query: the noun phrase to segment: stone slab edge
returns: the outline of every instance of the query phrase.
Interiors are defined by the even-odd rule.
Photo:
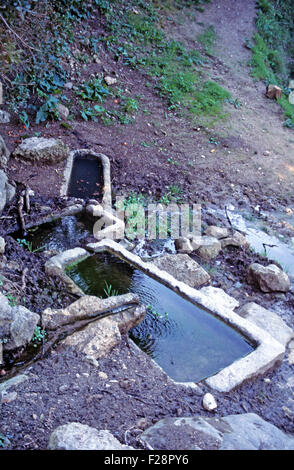
[[[77,247],[73,249],[67,250],[59,254],[54,256],[48,260],[45,264],[45,272],[50,276],[55,276],[59,277],[66,287],[70,292],[79,296],[84,296],[85,294],[64,271],[67,266],[73,263],[81,261],[85,259],[90,256],[89,252],[82,248]]]

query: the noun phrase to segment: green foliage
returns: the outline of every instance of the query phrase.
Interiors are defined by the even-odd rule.
[[[46,340],[47,333],[46,330],[41,329],[41,327],[40,326],[36,326],[36,328],[35,328],[31,342],[34,348],[36,348]]]
[[[209,26],[203,31],[205,32],[201,33],[197,36],[197,40],[201,43],[202,43],[205,49],[206,53],[211,54],[212,52],[212,46],[214,45],[216,38],[216,34],[213,26]]]
[[[80,86],[78,91],[76,92],[78,96],[85,100],[96,101],[102,102],[105,97],[113,96],[111,92],[106,85],[102,84],[102,78],[98,78],[89,81]]]
[[[17,239],[17,241],[19,244],[21,246],[25,248],[30,252],[32,253],[36,253],[44,249],[46,247],[44,246],[40,247],[36,249],[33,249],[33,245],[32,242],[25,239]]]
[[[271,83],[280,86],[284,92],[282,98],[278,101],[284,111],[285,120],[284,126],[294,129],[294,106],[290,104],[287,97],[288,93],[287,87],[289,78],[294,72],[294,54],[293,37],[294,33],[293,12],[293,0],[285,0],[281,2],[278,0],[258,0],[258,7],[259,9],[256,22],[257,32],[253,35],[254,43],[252,47],[252,58],[250,62],[252,76],[257,79],[262,79],[267,84]]]
[[[104,282],[106,287],[104,289],[104,295],[105,293],[106,297],[116,296],[120,295],[118,293],[118,290],[115,290],[111,284],[108,284],[106,280]]]

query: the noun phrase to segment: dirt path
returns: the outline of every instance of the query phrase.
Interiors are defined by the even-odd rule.
[[[182,24],[178,29],[177,33],[178,39],[183,39],[190,44],[194,42],[199,33],[203,32],[208,26],[213,26],[217,37],[211,54],[217,59],[213,61],[213,69],[209,67],[208,72],[211,78],[215,80],[231,92],[232,96],[242,102],[242,107],[235,109],[230,109],[231,116],[226,123],[221,123],[214,129],[215,135],[223,138],[228,142],[229,153],[223,154],[217,151],[210,160],[216,159],[218,164],[226,173],[230,172],[233,184],[247,186],[256,185],[262,193],[273,193],[282,197],[288,197],[293,195],[294,176],[294,140],[293,131],[282,126],[283,118],[281,109],[277,103],[265,97],[265,84],[261,81],[254,81],[250,75],[250,69],[247,64],[251,57],[251,51],[245,47],[245,39],[251,40],[255,29],[254,22],[256,13],[254,0],[245,1],[239,0],[221,0],[207,5],[204,12],[197,15],[197,21]]]

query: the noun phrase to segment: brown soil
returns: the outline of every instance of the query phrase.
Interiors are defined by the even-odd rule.
[[[264,84],[251,80],[247,63],[251,53],[244,47],[245,38],[251,38],[254,27],[255,1],[223,0],[207,5],[204,13],[197,13],[197,22],[182,15],[168,26],[172,35],[193,45],[197,34],[209,25],[213,25],[218,36],[209,67],[208,73],[243,103],[238,110],[227,104],[229,118],[210,129],[169,114],[166,103],[151,89],[144,85],[147,79],[142,73],[121,66],[105,53],[101,64],[93,64],[84,71],[85,75],[102,71],[117,77],[120,87],[141,95],[139,111],[133,124],[127,125],[115,124],[108,126],[93,122],[73,122],[71,131],[62,128],[59,123],[51,123],[48,128],[35,125],[26,132],[15,122],[1,126],[0,131],[11,151],[16,147],[20,134],[41,132],[43,136],[59,137],[73,149],[90,148],[110,157],[113,194],[135,191],[159,197],[174,183],[183,189],[186,200],[223,206],[229,203],[248,209],[260,205],[263,210],[294,208],[293,183],[294,160],[293,143],[293,131],[282,127],[282,113],[277,103],[266,98]],[[199,395],[175,385],[141,353],[135,353],[125,337],[121,345],[114,349],[110,356],[99,361],[98,369],[86,361],[84,357],[72,350],[59,347],[30,368],[31,379],[17,388],[18,395],[14,401],[2,404],[0,432],[10,440],[10,449],[45,449],[51,432],[60,424],[76,421],[101,429],[108,429],[122,442],[141,449],[140,434],[144,428],[166,416],[191,416],[196,414],[209,415],[201,406],[201,400],[206,389],[203,385]],[[217,417],[237,413],[254,412],[289,433],[293,433],[294,401],[293,367],[288,360],[288,350],[282,365],[264,378],[259,378],[228,394],[214,394],[218,402]],[[213,285],[221,287],[244,303],[251,299],[269,308],[273,307],[293,329],[293,292],[286,295],[265,295],[244,282],[246,265],[253,260],[260,260],[259,256],[229,247],[209,267],[222,266],[212,274]],[[8,172],[10,180],[27,184],[35,191],[37,204],[43,204],[58,208],[61,203],[58,199],[64,164],[42,166],[32,165],[12,158],[9,163]],[[19,278],[25,266],[35,270],[27,286],[28,307],[40,313],[51,295],[51,304],[58,308],[72,301],[53,280],[47,295],[43,298],[38,297],[47,282],[43,269],[45,260],[42,254],[28,255],[11,240],[6,251],[7,260],[19,263]],[[3,214],[16,216],[15,207],[10,207]],[[0,232],[7,232],[6,220],[1,222]],[[97,374],[102,371],[108,375],[104,380]],[[206,217],[204,222],[216,222]],[[242,289],[236,286],[236,282],[242,283]],[[218,145],[210,142],[212,136]]]

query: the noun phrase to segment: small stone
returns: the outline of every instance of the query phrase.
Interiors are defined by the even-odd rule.
[[[14,157],[29,160],[35,162],[39,162],[54,163],[59,162],[67,158],[69,154],[69,150],[68,146],[64,144],[61,140],[52,138],[35,137],[31,137],[23,140],[21,144],[17,147],[13,153]]]
[[[207,410],[208,411],[212,411],[216,409],[217,408],[217,404],[215,399],[213,395],[209,393],[206,393],[203,398],[202,404],[203,408]]]
[[[101,370],[98,374],[101,379],[106,380],[108,377],[108,375],[102,371]]]
[[[10,121],[10,114],[8,112],[1,110],[0,111],[0,124],[2,124],[9,123]]]
[[[104,79],[107,85],[109,86],[113,85],[117,83],[117,79],[109,76],[105,76],[107,77],[104,77]]]
[[[293,91],[289,94],[288,99],[290,104],[291,103],[293,106],[294,104],[294,91]]]
[[[69,109],[67,107],[60,103],[58,103],[56,107],[58,113],[61,120],[66,120],[68,118],[69,114]]]
[[[275,85],[269,84],[266,89],[266,96],[271,99],[274,99],[281,98],[282,94],[282,89],[279,87]]]
[[[2,394],[1,402],[2,404],[9,403],[13,401],[17,398],[17,392],[9,392],[3,391]]]
[[[227,246],[232,246],[248,248],[250,245],[246,237],[239,232],[235,231],[231,236],[220,240],[222,248],[222,249],[226,247]]]

